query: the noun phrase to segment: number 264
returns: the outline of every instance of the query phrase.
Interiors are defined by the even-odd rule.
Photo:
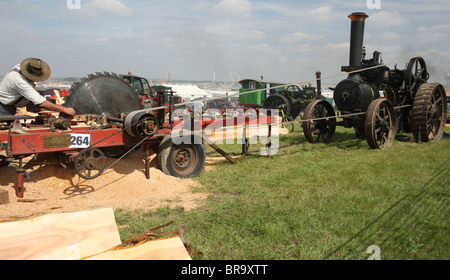
[[[88,137],[76,136],[78,137],[72,136],[71,139],[71,144],[72,146],[89,145],[89,139]]]

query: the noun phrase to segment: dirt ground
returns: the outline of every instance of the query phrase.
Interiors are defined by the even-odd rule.
[[[25,188],[24,199],[16,198],[14,187],[16,179],[15,162],[0,169],[0,190],[6,190],[9,194],[9,203],[0,205],[0,221],[15,218],[21,218],[50,213],[73,212],[95,208],[110,207],[114,209],[137,210],[135,209],[149,210],[164,206],[175,207],[183,207],[188,211],[196,207],[207,197],[207,193],[194,193],[192,189],[199,184],[191,179],[180,179],[166,175],[156,168],[156,153],[151,156],[150,180],[146,180],[144,166],[144,151],[137,150],[132,152],[94,180],[86,180],[79,177],[73,169],[66,169],[61,166],[57,158],[53,154],[47,155],[43,154],[36,158],[31,157],[24,160],[25,168],[29,173],[29,180],[24,183]],[[110,166],[116,159],[107,158],[106,167]]]
[[[61,166],[55,154],[39,154],[36,158],[32,157],[24,159],[24,167],[29,174],[29,179],[24,182],[25,191],[23,199],[17,198],[15,194],[16,171],[17,163],[11,163],[8,167],[0,167],[0,190],[8,191],[9,203],[0,205],[0,222],[50,213],[72,212],[105,207],[128,210],[152,210],[163,206],[176,207],[182,207],[187,211],[197,207],[209,195],[205,193],[192,192],[198,183],[191,179],[181,179],[166,175],[156,167],[156,154],[151,155],[151,168],[149,181],[145,176],[144,163],[145,151],[136,149],[97,178],[92,180],[86,180],[79,177],[73,169],[66,169]],[[225,159],[219,156],[207,159],[205,169],[213,168],[216,163]],[[23,108],[19,108],[19,115],[34,115]],[[268,129],[259,129],[251,135],[257,135],[266,133]],[[212,140],[225,139],[225,135],[218,133]],[[117,159],[107,158],[106,167],[110,166]],[[285,129],[279,129],[281,135],[289,132]],[[235,133],[234,137],[241,137]],[[246,131],[250,136],[250,130]]]

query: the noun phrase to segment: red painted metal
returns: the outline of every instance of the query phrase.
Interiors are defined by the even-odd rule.
[[[76,154],[82,149],[78,148],[70,148],[69,144],[68,146],[55,145],[52,147],[45,147],[44,142],[44,138],[57,138],[64,135],[77,134],[90,134],[92,147],[101,148],[120,146],[133,146],[139,143],[143,139],[138,139],[130,136],[121,128],[115,126],[105,129],[94,129],[82,122],[73,122],[70,130],[59,132],[53,132],[49,126],[23,123],[22,128],[16,124],[9,129],[0,130],[0,153],[6,154],[7,157],[20,159],[20,165],[16,171],[17,175],[15,188],[16,196],[20,198],[24,197],[24,176],[27,172],[22,168],[21,159],[26,156],[43,153],[63,152],[67,154]],[[271,123],[272,118],[268,117],[256,116],[252,117],[224,118],[212,120],[195,120],[191,127],[197,132],[201,133],[206,129],[212,130],[224,127],[265,124]],[[169,127],[169,123],[165,123],[155,136],[148,139],[142,144],[154,147],[159,145],[165,135],[169,134],[175,129],[182,129],[182,123],[176,121],[173,128]],[[146,177],[150,178],[149,166],[149,162],[147,157],[145,168],[146,172]]]
[[[17,197],[19,198],[23,198],[24,196],[24,175],[26,171],[23,169],[21,168],[16,170],[17,175],[16,179],[15,192]]]
[[[8,130],[0,131],[0,143],[7,143],[7,156],[10,157],[37,154],[42,153],[76,151],[77,149],[66,147],[44,147],[44,137],[75,134],[90,134],[91,138],[91,146],[98,148],[102,148],[118,146],[130,146],[135,145],[141,140],[130,136],[120,128],[116,127],[105,129],[92,129],[88,126],[73,126],[71,131],[57,132],[53,132],[47,127],[37,127],[30,125],[28,127],[34,127],[28,130]],[[247,117],[229,118],[224,118],[206,121],[202,120],[194,121],[193,128],[203,130],[207,128],[214,129],[224,127],[248,125],[264,124],[271,123],[269,116],[252,118]],[[170,134],[173,130],[170,128],[163,128],[158,130],[157,135]],[[162,140],[162,136],[149,138],[146,142],[149,143]],[[174,129],[181,128],[181,123],[175,122]]]

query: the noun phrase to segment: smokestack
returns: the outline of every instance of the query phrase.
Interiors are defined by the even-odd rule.
[[[350,47],[349,70],[351,71],[357,69],[361,66],[362,58],[363,45],[364,31],[365,21],[368,16],[364,13],[360,12],[356,12],[348,16],[351,20],[351,26]]]
[[[319,71],[316,72],[317,89],[317,93],[320,97],[321,93],[321,72]]]

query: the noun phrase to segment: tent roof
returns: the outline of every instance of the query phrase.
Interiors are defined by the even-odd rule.
[[[194,85],[190,85],[184,84],[180,85],[176,84],[165,84],[165,86],[171,87],[175,95],[177,95],[183,97],[198,97],[211,96],[211,94],[206,91],[199,88],[198,86]]]

